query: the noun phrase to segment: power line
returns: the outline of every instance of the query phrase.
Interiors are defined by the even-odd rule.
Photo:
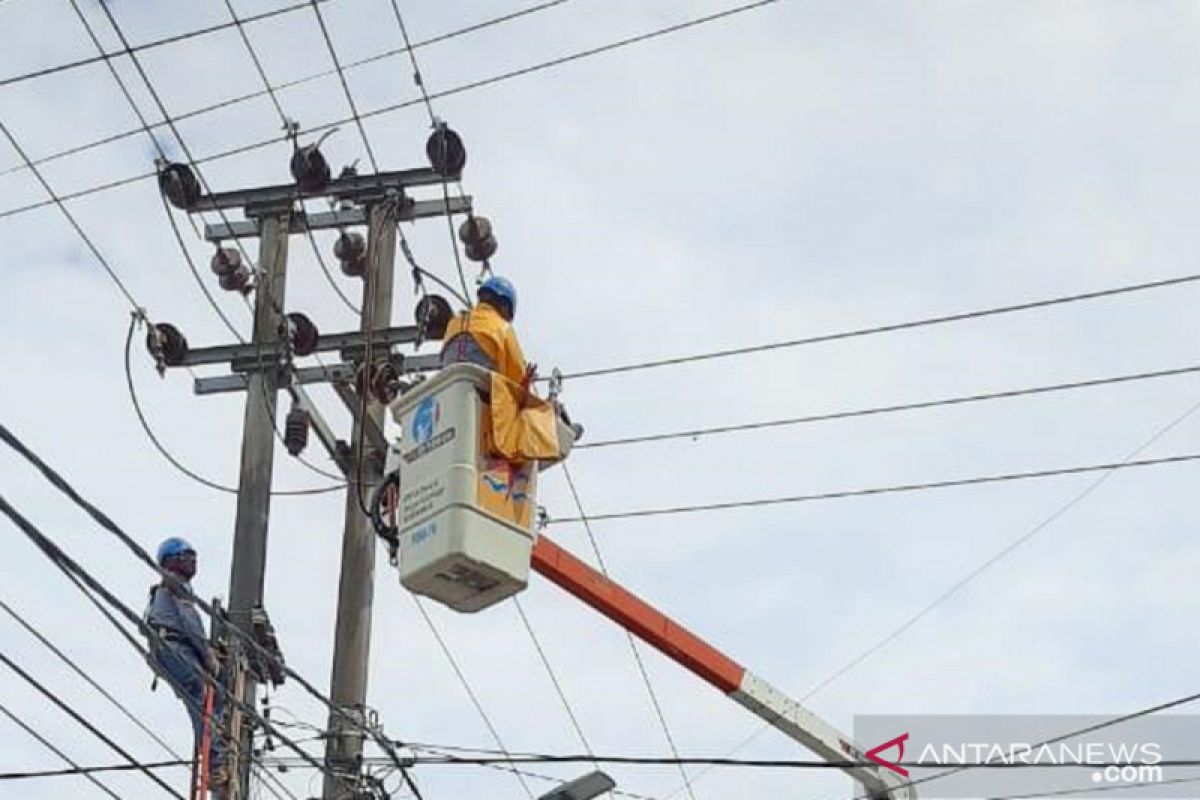
[[[0,701],[0,711],[14,723],[73,768],[79,768],[78,764],[64,752],[20,718]],[[85,777],[94,785],[114,800],[122,800],[122,798],[92,775],[87,773]],[[132,765],[127,765],[132,769]]]
[[[802,338],[636,363],[595,369],[566,374],[563,378],[587,378],[677,365],[862,337],[1026,311],[1119,295],[1182,285],[1200,280],[1200,273],[1186,275],[1082,293],[1067,295],[1003,306],[956,313],[811,336]]]
[[[391,5],[413,72],[413,80],[417,86],[427,111],[431,126],[434,130],[438,129],[439,122],[434,110],[420,67],[403,18],[397,0],[391,0]],[[454,228],[453,216],[450,212],[450,201],[447,178],[443,174],[441,184],[444,203],[447,210],[446,219],[452,251],[466,306],[471,306],[470,295]],[[463,195],[461,179],[459,185],[459,194]],[[406,249],[405,254],[410,254]]]
[[[128,288],[72,215],[60,196],[56,194],[39,170],[33,166],[24,150],[4,124],[0,121],[0,129],[19,156],[28,166],[51,199],[51,203],[58,207],[100,265],[118,288],[135,311],[139,311],[141,307],[137,302]]]
[[[604,764],[655,766],[685,764],[748,768],[801,769],[844,769],[854,767],[872,767],[876,762],[866,761],[840,760],[832,761],[805,759],[736,759],[713,757],[671,757],[575,754],[563,755],[539,754],[513,757],[492,756],[478,757],[445,756],[441,757],[414,757],[414,765],[453,765],[476,766],[492,764],[553,764],[598,762]],[[965,765],[955,762],[902,761],[895,765],[910,768],[940,768],[949,767],[969,769],[1092,769],[1130,765],[1128,761],[1102,762],[1063,762],[1046,764],[1017,762],[983,762]],[[1154,766],[1171,767],[1200,766],[1200,759],[1165,759],[1155,762]]]
[[[0,422],[0,440],[26,459],[53,486],[79,507],[102,528],[117,538],[140,561],[162,578],[173,581],[172,576],[157,565],[148,552],[102,511],[80,495],[78,491],[16,437],[4,424]],[[0,509],[50,558],[62,568],[69,568],[147,636],[157,640],[157,632],[146,626],[139,616],[132,612],[35,527],[25,519],[0,496]],[[277,667],[331,712],[344,718],[379,744],[384,751],[394,756],[396,748],[380,732],[333,703],[305,678],[256,641],[238,626],[230,626],[226,629],[239,638],[260,657]],[[267,732],[277,736],[294,750],[288,738],[279,735],[271,724],[234,698],[234,702],[250,716],[259,720]],[[199,597],[194,597],[196,606],[212,619],[218,618],[211,605]],[[307,757],[301,750],[300,756]]]
[[[144,763],[138,765],[122,764],[87,766],[73,765],[69,768],[53,770],[23,771],[0,772],[0,780],[21,780],[71,776],[82,776],[89,777],[98,773],[108,773],[132,771],[143,767],[149,770],[166,769],[189,765],[191,761],[175,760]],[[110,796],[121,799],[110,792]]]
[[[1107,472],[1122,469],[1171,464],[1200,460],[1200,452],[1159,458],[1011,473],[927,482],[845,490],[801,495],[660,508],[643,509],[590,515],[590,521],[622,519],[714,511],[844,498],[920,491],[1098,472]],[[549,524],[583,521],[584,516],[552,518]]]
[[[1126,790],[1148,786],[1153,786],[1157,787],[1196,782],[1200,781],[1200,777],[1191,777],[1118,784],[1103,786],[1098,786],[1094,783],[1079,788],[1048,791],[1031,794],[1020,794],[989,797],[985,800],[1040,800],[1044,798],[1083,795],[1091,795],[1095,793]]]
[[[57,73],[111,60],[120,56],[155,48],[222,31],[233,27],[232,22],[205,27],[148,42],[117,52],[105,52],[100,55],[48,67],[0,80],[0,87],[6,86]],[[253,22],[309,8],[309,0],[304,2],[245,17],[242,22]],[[318,0],[318,2],[327,2],[330,0]]]
[[[186,799],[159,777],[145,767],[127,751],[68,704],[48,689],[28,672],[0,650],[0,661],[53,704],[124,759],[132,766],[142,772],[151,780],[167,792],[180,800]],[[0,497],[0,505],[8,506],[6,502]]]
[[[361,137],[369,160],[374,171],[379,173],[379,166],[367,135],[355,101],[331,38],[319,5],[316,0],[312,0],[311,5],[316,17],[321,32],[352,115],[352,120],[355,124]]]
[[[543,647],[518,597],[514,597],[513,601],[521,621],[529,636],[537,654],[543,665],[574,730],[581,744],[587,753],[591,754],[593,750],[571,705],[566,696],[565,691],[555,672]]]
[[[419,49],[564,4],[571,0],[550,0],[545,2],[475,23],[465,27],[443,33],[413,44],[412,49]],[[39,165],[110,144],[141,133],[142,128],[135,128],[52,153],[33,160],[33,165]],[[206,115],[239,104],[270,95],[272,90],[263,89],[175,115],[175,121],[182,121]],[[408,48],[397,48],[345,63],[343,69],[348,70],[405,54]],[[329,69],[277,84],[271,88],[275,92],[305,84],[336,74],[337,69]],[[0,171],[0,175],[29,168],[22,164]],[[162,127],[165,123],[157,122],[150,125],[151,128]],[[292,10],[308,9],[307,2]],[[238,19],[243,24],[251,18]]]
[[[519,775],[537,780],[558,784],[563,782],[562,778],[522,769],[512,765],[483,764],[478,766],[492,770],[511,772]],[[631,798],[631,800],[660,800],[658,798],[632,792],[618,788],[610,791],[612,796]],[[437,751],[433,747],[431,750]]]
[[[764,421],[735,424],[610,439],[576,445],[575,449],[610,447],[764,429],[925,409],[1072,390],[1185,375],[1200,372],[1200,364],[1172,369],[1135,373],[1109,377],[998,391],[907,403],[887,405]]]
[[[804,703],[886,647],[944,603],[951,599],[978,577],[1063,517],[1114,476],[1114,470],[1102,473],[1082,490],[1028,530],[1011,540],[1001,549],[961,577],[903,622],[808,690],[800,699]],[[1200,410],[1200,404],[1196,402],[1126,454],[1123,460],[1130,461],[1148,449]],[[764,723],[727,752],[725,756],[731,756],[744,748],[771,727],[773,720]],[[679,791],[677,788],[668,799]]]
[[[673,757],[678,758],[679,752],[659,699],[632,634],[629,630],[624,630],[635,663],[644,685],[653,710]],[[575,483],[568,466],[564,461],[562,467],[570,492],[579,515],[578,519],[582,522],[598,566],[605,578],[609,576],[608,570],[598,543],[591,526],[591,518],[585,511]],[[683,781],[683,785],[692,800],[696,800],[689,776],[683,764],[678,764],[678,770]]]
[[[445,90],[430,93],[429,97],[435,100],[482,88],[645,41],[722,19],[780,1],[776,0],[761,0],[690,20],[645,33],[496,75],[457,85]],[[194,160],[194,164],[204,164],[254,151],[289,141],[289,137],[285,135],[239,146]],[[131,176],[61,196],[63,200],[70,200],[113,189],[156,177],[156,173],[150,172]],[[393,104],[359,114],[362,120],[389,114],[424,103],[424,97]],[[299,131],[303,135],[322,133],[355,121],[353,117],[347,117]],[[49,202],[40,202],[0,212],[0,219],[46,206]]]
[[[1151,715],[1200,700],[1200,692],[1197,692],[1094,724],[1036,743],[1031,748],[1036,749],[1090,733],[1116,726],[1135,719]],[[978,764],[957,765],[937,774],[907,781],[892,787],[897,790],[935,781],[962,772],[996,765],[995,758]],[[871,800],[871,795],[860,795],[853,800]],[[1190,766],[1199,762],[1180,762],[1179,765]],[[1010,751],[1009,760],[1013,760]]]
[[[195,482],[208,488],[228,494],[237,494],[239,489],[207,478],[188,467],[165,446],[154,431],[145,415],[138,397],[133,379],[131,363],[132,340],[137,321],[135,316],[131,321],[127,332],[124,349],[124,369],[127,389],[135,414],[144,433],[153,446],[166,461],[179,472]],[[334,485],[304,489],[280,490],[271,490],[271,496],[303,496],[323,494],[341,490],[346,484],[339,483]]]
[[[127,38],[111,10],[102,3],[102,9],[114,31],[129,55],[138,73],[187,160],[194,168],[196,176],[207,191],[212,192],[206,180],[197,167],[186,143],[139,59],[134,55]],[[176,469],[205,486],[227,492],[236,491],[206,479],[185,467],[167,451],[151,430],[137,401],[133,385],[129,363],[132,330],[137,321],[135,316],[126,339],[125,364],[127,383],[136,413],[145,433],[159,451]],[[177,224],[166,203],[166,198],[160,195],[160,199],[179,248],[204,296],[231,333],[240,341],[245,341],[221,309],[200,276],[194,261],[183,240]],[[299,490],[303,495],[339,490],[345,484],[339,484],[314,490]],[[247,262],[253,265],[254,261],[239,240],[234,242]],[[303,465],[327,478],[331,476],[300,458]],[[228,226],[229,221],[224,211],[217,209],[220,219]],[[271,427],[277,438],[283,439],[274,422]],[[88,31],[93,32],[80,11],[80,18]],[[137,107],[126,91],[127,98],[137,112]],[[282,315],[283,309],[276,309]],[[147,128],[147,134],[153,137]]]
[[[314,2],[312,6],[328,51],[336,69],[343,92],[373,169],[378,172],[379,166],[337,53],[319,6]],[[495,727],[486,713],[437,627],[418,599],[413,596],[419,611],[446,656],[498,746],[503,747],[503,743]],[[371,333],[374,329],[374,299],[370,296],[376,282],[371,278],[367,277],[368,296],[363,300],[369,312],[366,327],[367,333],[365,363],[371,363]],[[386,749],[412,792],[419,796],[419,792],[392,749]],[[362,468],[361,456],[365,453],[363,442],[365,435],[365,426],[361,427],[358,445],[360,460],[356,474],[361,474]],[[411,251],[402,230],[396,227],[405,256],[411,260]],[[517,779],[529,797],[533,800],[532,792],[523,778],[517,774]],[[360,412],[365,419],[367,398],[364,392]],[[360,489],[357,483],[351,488],[358,496]],[[360,495],[359,504],[364,505]]]
[[[83,669],[15,610],[2,600],[0,600],[0,607],[22,627],[114,706],[118,711],[152,739],[165,751],[175,759],[183,759],[181,755],[175,751],[169,745]]]
[[[92,591],[101,597],[152,642],[161,647],[165,645],[159,633],[53,542],[0,495],[0,511],[61,571],[80,580]],[[315,768],[325,773],[327,769],[264,718],[221,683],[205,672],[203,676],[206,684],[221,692],[225,700],[237,708]],[[228,628],[253,644],[253,639],[234,625]],[[195,597],[196,604],[211,615],[211,606]],[[147,652],[135,642],[131,642],[136,651],[145,658]],[[161,779],[147,771],[148,776],[161,784]],[[181,797],[168,787],[168,791],[177,797]],[[0,658],[13,667],[1,653]],[[121,755],[132,761],[122,750]],[[288,674],[294,674],[288,668],[284,667]],[[186,702],[195,703],[190,697]],[[159,568],[161,574],[168,575]]]
[[[476,710],[493,740],[502,753],[507,753],[508,751],[496,727],[487,713],[446,641],[418,597],[413,595],[413,600],[418,610],[452,668],[468,696],[471,703]],[[518,781],[527,795],[532,799],[533,793],[522,775],[517,770],[507,769]]]

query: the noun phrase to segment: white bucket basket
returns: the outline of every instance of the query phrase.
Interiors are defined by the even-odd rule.
[[[394,403],[391,411],[404,432],[389,457],[388,471],[399,470],[400,583],[411,592],[431,598],[461,612],[479,611],[523,590],[527,586],[537,505],[536,494],[537,465],[530,462],[516,469],[504,460],[490,457],[481,446],[482,415],[488,410],[480,394],[488,391],[490,376],[486,370],[468,363],[450,366]]]

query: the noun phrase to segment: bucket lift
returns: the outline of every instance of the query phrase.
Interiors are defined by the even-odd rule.
[[[465,613],[482,610],[525,589],[531,569],[656,649],[816,755],[837,764],[875,800],[916,800],[916,790],[870,761],[854,742],[790,697],[547,538],[534,532],[538,472],[564,460],[573,442],[573,431],[558,420],[558,457],[516,465],[488,454],[484,434],[489,407],[490,372],[474,365],[456,363],[394,402],[391,410],[403,433],[388,455],[387,474],[398,488],[391,510],[399,516],[397,549],[402,586]]]
[[[392,404],[392,414],[402,431],[399,443],[389,453],[386,475],[399,475],[395,509],[398,519],[398,552],[401,583],[407,590],[429,597],[461,612],[477,612],[523,590],[527,585],[533,547],[538,472],[563,460],[573,443],[573,432],[559,420],[557,427],[558,452],[551,458],[517,464],[489,453],[486,446],[492,373],[480,367],[466,363],[451,365]]]

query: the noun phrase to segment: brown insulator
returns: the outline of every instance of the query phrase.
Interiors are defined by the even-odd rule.
[[[153,324],[148,330],[146,338],[146,346],[152,357],[168,366],[180,366],[188,354],[188,344],[186,339],[176,327],[168,323],[160,323]]]
[[[188,210],[199,198],[201,194],[201,187],[197,178],[190,166],[179,163],[168,163],[159,170],[158,179],[160,190],[171,205],[182,210]]]
[[[239,266],[233,270],[219,276],[219,284],[221,288],[227,291],[235,291],[246,293],[249,289],[251,274],[248,269],[243,266]]]
[[[414,317],[418,326],[422,329],[424,338],[432,340],[441,340],[444,336],[447,326],[454,315],[451,305],[444,297],[434,294],[424,296],[417,304],[414,313]]]
[[[303,452],[307,445],[310,422],[309,414],[304,409],[293,406],[288,413],[285,421],[284,442],[286,448],[290,455],[296,456]]]
[[[293,354],[297,356],[307,356],[317,351],[319,336],[319,331],[307,316],[298,312],[287,313],[288,334]]]
[[[445,178],[453,178],[459,176],[465,166],[467,156],[463,142],[459,135],[443,123],[438,123],[427,141],[426,148],[427,157],[434,171]]]
[[[334,255],[339,260],[343,273],[352,277],[360,277],[366,273],[366,243],[364,238],[359,232],[342,232],[334,244]]]
[[[308,193],[316,193],[324,190],[331,180],[331,172],[329,164],[319,150],[316,144],[311,144],[295,149],[290,162],[290,170],[294,179],[302,191]]]
[[[215,252],[210,262],[210,266],[213,272],[219,276],[223,276],[242,267],[242,260],[240,252],[235,248],[219,247]]]

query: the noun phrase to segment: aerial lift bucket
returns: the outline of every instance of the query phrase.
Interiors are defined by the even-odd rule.
[[[431,598],[461,612],[477,612],[523,590],[527,585],[534,539],[538,472],[564,458],[573,440],[569,428],[559,422],[560,453],[556,458],[518,463],[490,454],[485,437],[490,411],[491,372],[473,364],[454,364],[397,400],[390,409],[401,430],[400,440],[389,454],[387,474],[399,473],[398,509],[400,583],[408,590]]]

